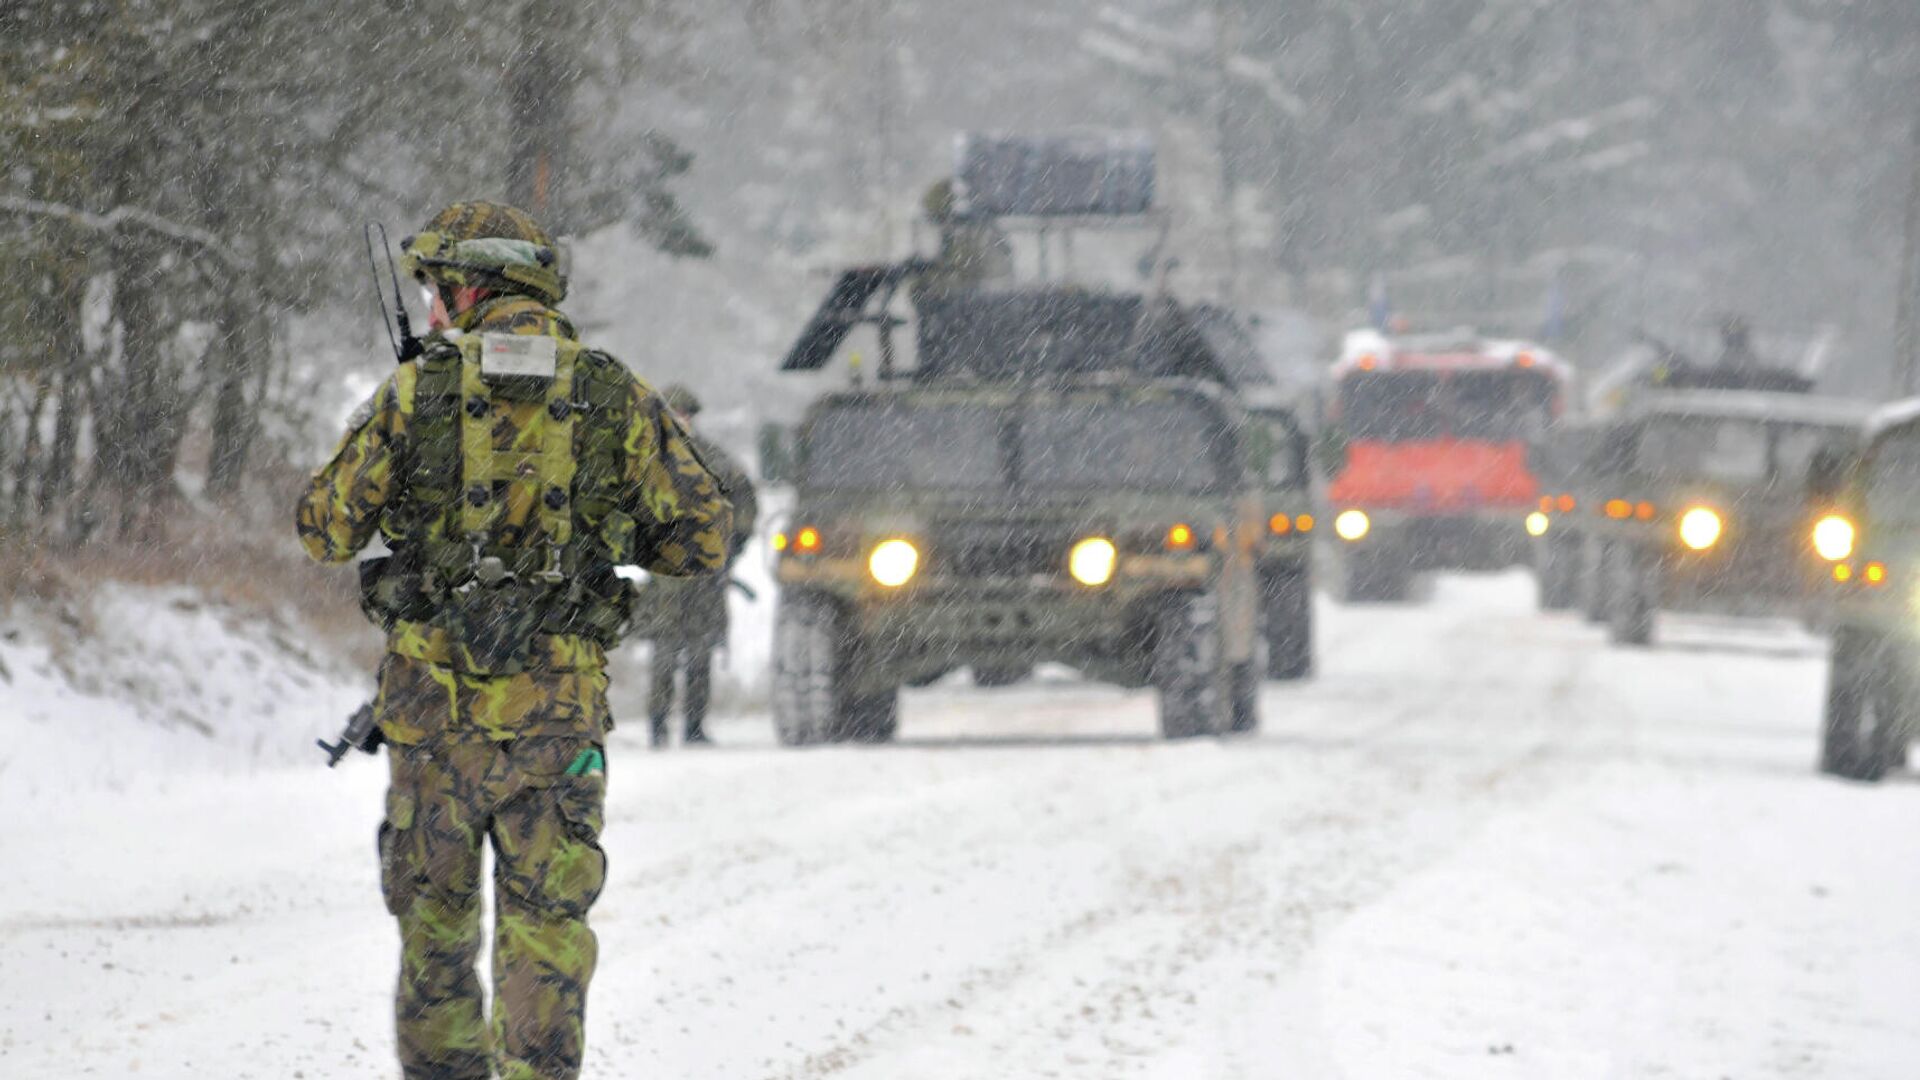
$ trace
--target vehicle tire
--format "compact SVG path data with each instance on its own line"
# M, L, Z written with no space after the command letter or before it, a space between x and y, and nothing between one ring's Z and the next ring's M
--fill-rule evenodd
M1033 669L1029 663L1018 665L980 665L972 667L971 676L975 686L985 688L1000 688L1015 685L1031 677Z
M834 740L875 744L891 742L896 737L898 726L898 689L849 699L842 710L839 723L833 733Z
M1875 636L1857 629L1841 628L1834 636L1819 769L1826 774L1857 781L1876 782L1905 759L1907 730L1900 712L1905 694L1883 643Z
M1314 616L1310 578L1303 569L1274 570L1261 575L1263 632L1267 646L1266 678L1276 680L1297 680L1311 676L1313 669Z
M840 734L845 706L844 693L850 650L846 645L838 607L825 599L804 595L786 595L781 598L775 622L771 682L772 713L778 739L785 746L805 746L833 740Z
M1151 661L1153 681L1159 693L1159 712L1162 735L1169 740L1221 734L1230 729L1232 718L1232 671L1225 659L1219 600L1212 592L1181 597L1169 605L1157 624Z
M1597 625L1607 622L1607 573L1610 543L1599 539L1590 539L1583 544L1580 552L1578 589L1586 620Z
M1259 680L1254 661L1248 661L1233 666L1231 678L1231 707L1230 730L1234 733L1245 734L1258 732L1260 724L1259 701Z
M1566 611L1578 606L1580 581L1579 564L1581 553L1577 539L1551 536L1536 542L1533 553L1539 596L1539 605L1542 611Z
M1614 543L1610 552L1611 571L1606 575L1609 640L1615 645L1646 646L1652 641L1657 568L1651 565L1651 556L1632 544Z
M1404 603L1410 587L1412 574L1405 560L1391 549L1373 549L1348 552L1346 574L1347 598L1351 603Z

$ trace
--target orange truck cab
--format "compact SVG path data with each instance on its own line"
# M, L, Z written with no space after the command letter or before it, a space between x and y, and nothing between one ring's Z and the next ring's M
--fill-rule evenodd
M1571 398L1572 370L1547 349L1522 341L1484 339L1467 332L1444 336L1394 337L1361 330L1348 335L1341 357L1333 366L1329 416L1340 453L1327 491L1334 532L1342 546L1349 599L1391 601L1403 598L1414 574L1433 569L1491 570L1529 560L1529 531L1543 490L1530 459Z

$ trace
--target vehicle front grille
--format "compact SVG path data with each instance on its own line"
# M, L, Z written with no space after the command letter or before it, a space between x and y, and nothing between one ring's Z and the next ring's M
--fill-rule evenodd
M1056 530L1015 524L991 526L970 523L964 526L944 528L937 532L933 561L940 571L954 576L982 578L1001 577L1026 577L1038 574L1055 574L1062 571L1072 540Z

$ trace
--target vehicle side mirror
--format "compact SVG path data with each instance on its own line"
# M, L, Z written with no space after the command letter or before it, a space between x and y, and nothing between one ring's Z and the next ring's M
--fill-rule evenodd
M787 484L794 480L794 462L790 429L783 425L769 422L761 426L758 437L758 446L761 482L767 484Z
M1833 446L1823 446L1815 453L1810 461L1806 481L1807 490L1810 497L1816 500L1828 502L1838 498L1844 486L1852 464L1851 455Z

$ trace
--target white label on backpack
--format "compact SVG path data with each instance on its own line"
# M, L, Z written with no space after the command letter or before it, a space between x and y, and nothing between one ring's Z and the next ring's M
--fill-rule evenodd
M557 371L557 341L553 337L488 333L481 336L481 372L484 377L497 378L513 377L553 379Z

